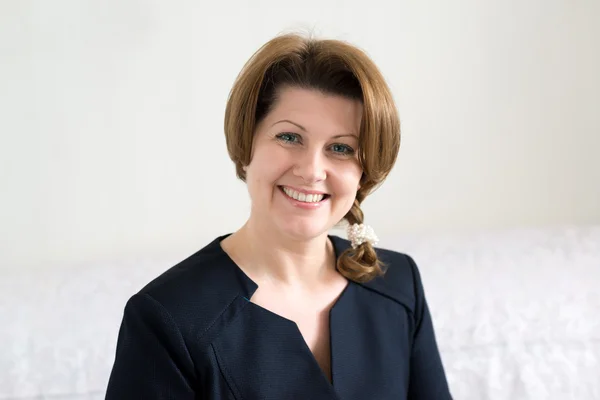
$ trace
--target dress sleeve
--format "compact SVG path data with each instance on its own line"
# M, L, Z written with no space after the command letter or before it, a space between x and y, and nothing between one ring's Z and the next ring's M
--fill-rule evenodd
M415 327L411 352L410 367L410 376L408 396L409 400L452 400L440 355L435 335L432 319L425 296L420 274L417 266L412 258L408 256L409 262L412 268L416 302L415 309Z
M139 399L151 400L166 399L175 399L182 400L195 398L193 383L194 366L182 336L172 317L160 303L147 294L136 294L130 298L126 305L118 336L115 360L109 379L106 400Z

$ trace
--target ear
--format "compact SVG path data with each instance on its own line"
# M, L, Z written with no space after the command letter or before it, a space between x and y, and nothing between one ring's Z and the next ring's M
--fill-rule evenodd
M247 165L243 165L245 166L242 166L243 171L247 171L248 166Z

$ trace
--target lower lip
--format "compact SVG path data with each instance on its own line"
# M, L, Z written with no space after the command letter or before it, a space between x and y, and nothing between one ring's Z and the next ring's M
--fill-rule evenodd
M279 187L279 189L281 193L290 203L296 207L304 209L310 209L310 210L319 208L330 199L328 197L318 202L302 202L293 198L290 197L286 194L285 193L281 187Z

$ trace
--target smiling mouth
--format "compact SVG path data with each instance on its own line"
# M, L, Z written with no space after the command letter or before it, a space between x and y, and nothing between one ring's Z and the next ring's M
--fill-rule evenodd
M331 196L327 194L307 194L300 192L294 190L283 186L278 186L281 191L288 197L300 202L309 203L318 203L327 199Z

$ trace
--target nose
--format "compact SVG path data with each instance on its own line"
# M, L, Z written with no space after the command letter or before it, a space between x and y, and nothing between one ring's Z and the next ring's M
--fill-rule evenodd
M297 155L297 159L293 171L294 175L299 177L303 180L305 184L313 184L325 180L327 175L326 172L326 161L321 151L317 150L308 150L308 149Z

